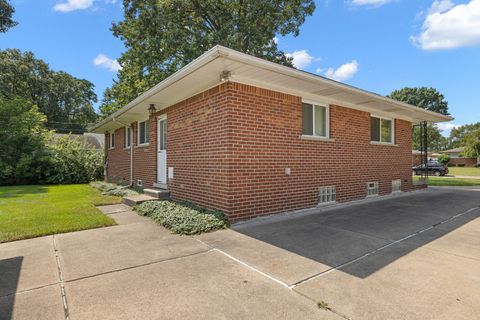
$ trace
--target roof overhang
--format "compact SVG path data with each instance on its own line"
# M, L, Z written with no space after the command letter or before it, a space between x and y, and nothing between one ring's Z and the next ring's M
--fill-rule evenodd
M404 103L314 74L281 65L255 57L221 46L216 46L211 49L175 73L170 76L91 128L91 132L102 133L113 130L133 122L146 119L149 115L148 108L150 104L154 104L158 111L177 103L226 81L238 82L299 96L304 99L321 103L338 105L368 112L375 115L406 120L415 123L426 121L431 123L449 121L453 118ZM227 70L228 77L224 76Z

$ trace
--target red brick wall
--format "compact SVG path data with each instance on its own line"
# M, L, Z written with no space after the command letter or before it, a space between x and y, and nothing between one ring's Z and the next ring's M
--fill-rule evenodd
M225 83L168 108L150 117L150 147L136 147L134 154L135 179L142 179L145 187L151 187L156 177L156 116L166 113L168 118L167 165L174 168L174 178L168 182L172 198L179 200L189 200L205 207L217 208L225 212L232 221L267 214L317 206L318 187L336 185L338 202L366 198L366 182L379 182L380 194L391 193L391 180L402 179L402 190L412 190L411 171L411 123L400 120L395 121L395 146L374 145L370 144L370 117L368 113L338 106L330 106L330 136L333 141L301 139L301 98L260 88L234 83ZM123 150L123 129L118 129L116 150L109 150L108 174L113 177L124 176L129 180L129 155L127 150ZM287 176L284 171L287 167L291 169L291 175Z
M391 183L393 179L403 179L403 191L412 189L411 164L411 123L400 120L395 120L395 137L397 146L371 145L370 140L370 113L363 112L338 106L330 106L330 138L335 141L310 140L302 139L301 106L301 98L240 84L230 83L228 95L232 113L231 133L233 137L232 153L229 158L230 164L229 169L230 185L229 194L232 199L229 205L228 215L232 219L241 219L259 215L317 206L318 187L336 185L338 202L366 198L366 182L379 182L380 195L391 193ZM287 176L284 171L287 167L291 169L291 175Z

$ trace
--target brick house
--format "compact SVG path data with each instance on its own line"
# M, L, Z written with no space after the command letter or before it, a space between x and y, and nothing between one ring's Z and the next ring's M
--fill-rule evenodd
M93 127L93 132L106 134L106 179L115 182L121 181L149 188L168 188L173 199L191 201L205 207L222 210L232 221L262 215L295 210L413 189L411 169L412 123L448 121L449 117L402 103L316 75L280 65L220 46L216 46Z
M462 147L458 147L460 148L456 148L439 152L442 154L448 155L450 158L448 164L458 166L458 165L463 166L472 167L480 163L480 158L478 159L474 157L464 157L463 154L464 148Z

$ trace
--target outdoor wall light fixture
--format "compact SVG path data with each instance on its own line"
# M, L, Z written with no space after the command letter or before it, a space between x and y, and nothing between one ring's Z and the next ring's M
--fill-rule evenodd
M149 108L148 109L150 115L154 114L157 110L156 109L154 104L150 104Z

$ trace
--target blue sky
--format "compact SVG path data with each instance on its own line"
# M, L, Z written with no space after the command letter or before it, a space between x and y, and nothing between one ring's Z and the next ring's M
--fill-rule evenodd
M302 26L300 37L278 37L279 47L293 56L297 67L385 95L393 90L407 86L433 86L444 94L449 103L450 112L456 119L448 125L443 124L445 135L452 126L480 121L480 105L477 95L480 88L480 0L319 0L314 15ZM5 34L0 34L0 49L15 48L32 51L56 70L63 70L77 77L87 79L95 84L99 100L105 88L110 86L118 68L116 60L124 50L122 42L113 36L109 30L111 23L122 19L121 0L10 0L16 9L15 18L20 24Z

